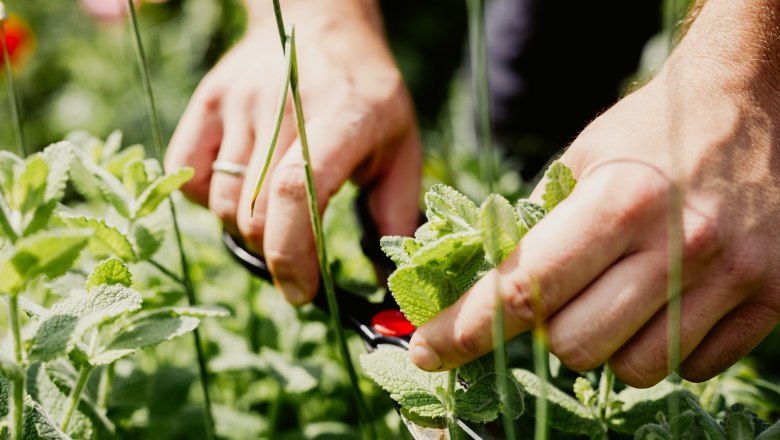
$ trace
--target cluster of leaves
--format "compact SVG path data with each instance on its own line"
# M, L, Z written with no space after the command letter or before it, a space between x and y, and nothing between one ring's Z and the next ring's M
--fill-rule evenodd
M683 439L730 439L776 438L780 424L770 428L757 416L738 405L725 413L720 424L700 406L695 393L705 395L695 385L666 380L645 391L625 386L619 393L613 390L614 379L606 367L599 380L576 377L572 395L544 381L532 372L513 368L509 385L511 408L503 408L490 354L457 369L459 380L454 390L447 390L448 373L427 373L415 367L404 352L396 350L378 350L360 359L368 375L397 401L407 417L425 424L452 417L479 423L491 422L501 413L517 419L525 409L532 414L538 398L543 397L548 407L548 423L555 431L594 438L606 438L607 434L633 435L642 440L663 440L675 438L672 433L685 433ZM514 206L501 196L491 195L479 206L452 188L436 184L425 196L427 222L418 229L414 237L383 237L382 249L399 267L389 279L389 287L406 317L417 326L423 325L440 311L454 302L489 270L501 263L514 249L522 237L573 190L575 182L569 169L556 161L547 172L542 206L522 198ZM689 404L690 408L666 423L670 400ZM709 399L717 401L722 391L710 393ZM756 387L740 385L750 393ZM735 382L732 377L730 383L733 389Z
M9 302L8 320L20 322L26 316L21 328L11 328L2 350L15 356L1 357L3 378L0 382L0 417L24 407L23 436L27 439L90 438L94 433L115 434L115 425L106 417L106 407L111 391L111 370L116 362L143 349L183 335L195 329L205 317L225 315L225 311L217 308L174 307L146 308L141 292L133 288L133 279L129 263L148 262L160 249L170 226L169 214L165 207L169 196L191 177L192 171L187 169L165 176L158 162L144 158L144 148L135 146L120 151L121 135L115 132L106 142L81 134L72 136L73 142L57 143L24 160L8 152L0 152L0 247L0 292ZM78 215L62 203L70 180L80 195L100 208L105 215L101 217ZM88 394L84 388L93 370L102 373L101 389L97 395ZM9 420L0 429L22 438ZM20 386L26 394L16 393Z
M417 230L414 237L384 237L381 243L384 251L399 267L388 280L388 285L405 316L416 326L421 326L446 307L453 303L489 270L500 264L514 249L524 235L573 190L575 183L570 170L557 161L549 169L546 176L548 180L543 206L524 199L513 205L499 194L490 195L479 207L464 195L445 185L435 185L425 195L427 222ZM405 355L387 350L378 350L362 358L362 364L369 376L392 395L405 410L418 417L437 418L457 418L483 424L496 419L501 412L513 418L518 418L524 409L520 384L513 378L508 378L509 407L503 407L491 356L483 357L457 369L460 380L455 390L445 390L448 373L426 373L413 366ZM404 365L400 373L397 365Z

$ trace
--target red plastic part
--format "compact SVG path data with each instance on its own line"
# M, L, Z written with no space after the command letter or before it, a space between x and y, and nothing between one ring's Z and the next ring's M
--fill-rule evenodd
M383 335L388 336L402 337L410 334L415 330L415 326L408 321L400 311L396 310L384 310L374 315L372 319L372 324L375 329Z

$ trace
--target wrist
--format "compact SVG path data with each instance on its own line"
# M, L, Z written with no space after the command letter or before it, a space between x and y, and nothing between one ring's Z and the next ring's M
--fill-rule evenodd
M348 20L356 20L369 23L381 29L382 23L377 0L280 0L281 9L286 23L292 24L325 22L329 18L337 17ZM243 0L247 11L249 27L264 25L270 21L275 21L272 0Z
M777 107L780 100L780 16L776 12L780 7L780 0L709 0L703 5L695 20L664 68L665 74L684 78L685 86L700 83L717 87L719 92L746 94Z

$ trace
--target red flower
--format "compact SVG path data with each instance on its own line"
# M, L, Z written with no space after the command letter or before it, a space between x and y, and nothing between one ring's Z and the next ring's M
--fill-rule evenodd
M6 39L5 41L12 66L18 66L27 54L34 46L34 37L31 30L23 20L11 14L4 22L4 27ZM2 52L0 49L0 67L4 66L5 60Z

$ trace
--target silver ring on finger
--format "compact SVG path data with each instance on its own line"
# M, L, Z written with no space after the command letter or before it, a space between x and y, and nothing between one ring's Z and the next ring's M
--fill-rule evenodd
M222 173L235 176L243 176L247 170L247 166L243 164L233 162L217 160L212 163L212 171L216 173Z

